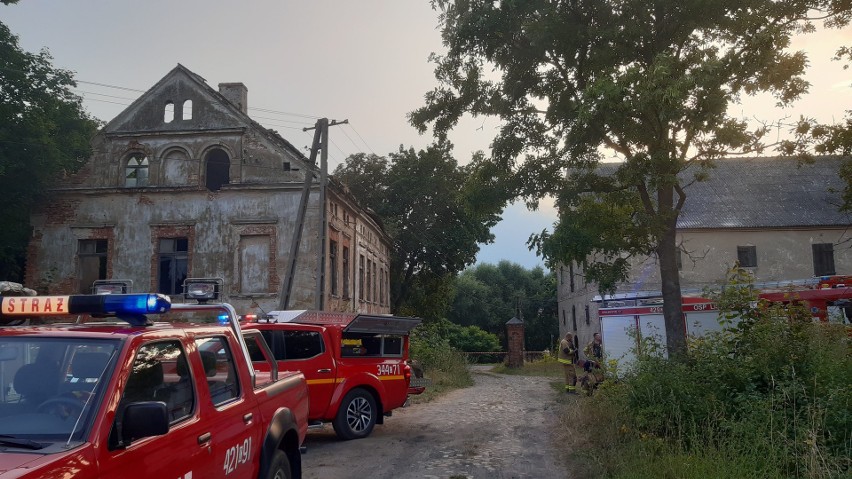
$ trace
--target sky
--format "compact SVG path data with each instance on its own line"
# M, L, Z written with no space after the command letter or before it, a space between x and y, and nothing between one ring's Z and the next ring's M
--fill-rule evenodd
M243 82L248 89L249 116L265 126L276 130L294 145L309 147L313 133L301 131L321 117L350 122L330 129L329 165L331 170L351 154L362 152L386 155L402 147L424 148L434 140L429 133L421 135L407 122L406 114L423 105L423 94L437 86L429 54L444 52L438 27L438 15L427 0L178 0L62 0L22 0L16 5L0 6L0 18L18 37L22 49L33 52L47 47L55 66L73 71L86 109L97 118L108 122L179 63L201 76L215 89L219 83ZM810 116L824 122L839 121L852 106L852 71L843 70L841 63L828 61L838 45L852 45L850 28L795 39L791 49L807 51L811 62L807 79L812 83L811 93L786 110L777 110L771 97L748 98L731 110L734 115L765 121ZM558 215L550 202L531 212L520 202L506 208L502 220L492 231L497 241L482 246L476 262L496 263L505 259L530 268L544 264L525 244L530 235L551 227ZM450 133L457 161L466 164L477 149L487 152L498 122L490 119L466 118Z

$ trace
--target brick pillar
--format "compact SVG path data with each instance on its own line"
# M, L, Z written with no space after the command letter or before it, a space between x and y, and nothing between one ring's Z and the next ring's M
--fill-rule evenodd
M513 368L522 367L524 362L524 322L515 316L506 323L508 342L508 359L507 357L508 366Z

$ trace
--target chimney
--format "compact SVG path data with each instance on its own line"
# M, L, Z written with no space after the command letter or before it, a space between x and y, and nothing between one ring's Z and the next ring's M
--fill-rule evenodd
M242 112L242 113L247 114L247 88L243 83L238 82L234 83L221 83L218 85L220 94L222 95Z

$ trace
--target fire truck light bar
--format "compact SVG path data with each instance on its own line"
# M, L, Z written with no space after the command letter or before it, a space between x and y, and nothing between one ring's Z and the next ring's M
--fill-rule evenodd
M0 316L18 316L80 314L113 315L120 317L164 313L171 309L171 301L167 296L159 294L111 294L104 295L37 296L25 297L3 297L0 309Z

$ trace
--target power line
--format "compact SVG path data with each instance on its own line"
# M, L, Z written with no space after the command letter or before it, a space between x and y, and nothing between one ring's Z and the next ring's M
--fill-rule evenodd
M141 90L125 87L120 86L88 81L80 80L75 80L76 83L79 83L99 86L109 88L142 93L145 93L145 90Z
M357 130L355 130L354 126L350 123L349 125L353 130L355 133L365 146L367 146L368 150L375 155L376 155L375 151L369 146Z

